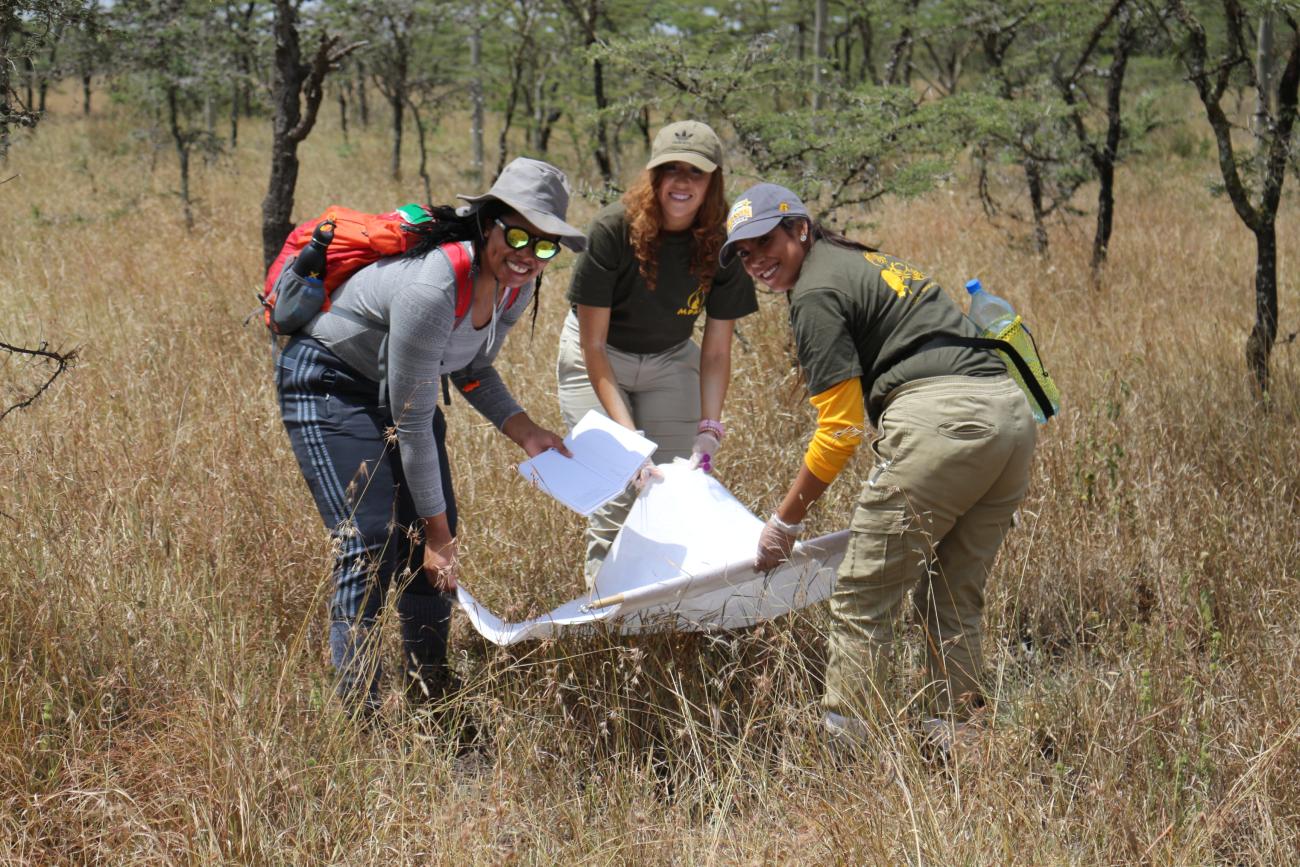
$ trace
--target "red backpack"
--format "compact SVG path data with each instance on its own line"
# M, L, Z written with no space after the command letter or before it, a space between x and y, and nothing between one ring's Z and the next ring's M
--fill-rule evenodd
M332 292L361 268L383 258L405 252L421 239L413 227L432 221L432 215L420 205L411 204L385 214L368 214L334 204L317 218L300 224L292 231L267 273L263 292L259 295L267 327L276 333L291 333L302 327L317 313L330 310ZM323 286L299 278L294 285L277 286L283 271L311 241L314 231L323 223L333 224L333 237L326 250ZM456 326L466 316L472 302L471 260L460 242L450 242L439 247L452 264L457 286L455 313ZM282 294L291 311L276 315L277 302ZM507 308L516 302L520 288L515 288L510 295Z

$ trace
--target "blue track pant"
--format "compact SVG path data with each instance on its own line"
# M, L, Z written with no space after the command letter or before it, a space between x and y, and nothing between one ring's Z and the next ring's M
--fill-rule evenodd
M379 406L378 384L357 374L321 344L308 338L294 337L278 357L276 375L282 418L300 467L337 549L333 573L334 592L330 604L332 661L339 674L339 693L350 702L373 704L378 698L380 668L374 648L373 625L389 587L397 582L406 671L417 682L440 676L445 663L450 597L434 590L423 574L422 524L406 488L397 441L388 434L394 424L388 408ZM456 533L457 514L445 441L446 423L440 409L433 420L449 526Z

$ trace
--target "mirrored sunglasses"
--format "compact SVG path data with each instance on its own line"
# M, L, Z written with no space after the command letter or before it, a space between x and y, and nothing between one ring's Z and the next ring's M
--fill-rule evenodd
M503 230L505 241L509 247L516 250L521 250L531 245L533 254L537 259L545 261L554 258L560 251L559 242L549 237L534 236L521 227L507 225L499 218L494 221Z

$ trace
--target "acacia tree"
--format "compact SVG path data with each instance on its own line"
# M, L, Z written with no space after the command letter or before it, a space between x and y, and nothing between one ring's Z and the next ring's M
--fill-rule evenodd
M959 0L944 0L926 4L917 11L917 33L912 68L915 75L939 96L950 96L958 92L968 62L980 46L977 34L970 25L973 17Z
M208 154L217 153L223 145L207 124L207 109L223 92L228 55L211 5L203 0L119 0L112 10L118 36L117 61L122 71L115 85L118 94L145 111L151 112L162 105L166 128L177 154L179 173L179 193L187 229L194 228L193 203L190 190L192 154L196 151Z
M1296 3L1247 3L1235 0L1203 5L1200 15L1182 0L1168 0L1165 18L1181 61L1202 102L1215 139L1223 188L1239 218L1254 235L1256 243L1255 294L1255 320L1246 343L1246 362L1259 395L1268 395L1270 355L1278 333L1277 249L1276 220L1288 163L1295 167L1291 153L1300 84L1300 29ZM1258 120L1254 134L1255 159L1234 135L1240 129L1224 106L1224 97L1234 82L1243 82L1257 93ZM1260 15L1275 14L1286 26L1274 35L1273 57L1265 59L1261 66L1282 68L1275 82L1258 74L1249 41L1258 28ZM1204 21L1209 19L1221 36L1212 43Z
M259 10L259 4L254 0L227 0L219 11L229 45L229 52L232 62L229 78L229 142L232 149L238 144L240 118L251 115L255 61L258 44L255 15Z
M0 161L7 160L12 127L34 128L42 115L34 99L30 73L35 67L32 59L47 51L67 26L77 24L83 14L82 4L76 0L4 0L0 5ZM25 100L15 88L14 74L20 66L29 71L25 83L28 94Z
M1098 181L1096 224L1090 266L1094 286L1098 281L1100 270L1106 259L1113 227L1115 170L1120 158L1120 147L1126 133L1122 100L1128 61L1137 49L1141 36L1151 36L1150 27L1144 28L1142 11L1134 0L1113 0L1100 19L1084 23L1088 30L1084 38L1073 40L1082 47L1067 57L1062 57L1052 66L1052 78L1062 99L1070 110L1070 119L1079 143L1092 166ZM1089 87L1091 79L1099 79L1105 83L1104 127L1097 133L1090 131L1088 117L1094 98ZM1114 33L1109 45L1110 61L1103 71L1092 66L1108 32Z
M82 114L87 115L91 114L92 83L95 76L104 74L111 69L111 54L112 34L107 17L98 0L86 0L75 26L66 35L66 72L75 75L82 85Z
M406 103L416 130L416 139L419 155L418 174L423 184L426 202L434 201L431 179L428 169L429 155L426 138L437 125L439 111L451 101L456 91L456 83L454 74L456 54L450 47L460 42L458 34L429 31L428 36L438 41L424 46L418 64L421 74L410 79L406 92Z
M271 169L267 193L262 202L262 242L265 267L269 268L293 227L291 218L299 166L297 149L310 133L315 123L323 95L323 82L326 76L344 58L364 43L341 44L338 36L322 35L310 64L303 63L298 22L298 5L292 0L275 0L274 26L275 54L272 100L273 111L272 130Z
M1043 71L1050 66L1049 30L1050 18L1045 8L1033 0L1014 0L1008 4L990 0L975 0L967 5L971 23L978 34L987 75L980 92L970 102L974 144L981 159L981 197L990 216L1000 209L989 193L983 172L989 158L1016 163L1022 172L1029 205L1033 248L1040 256L1048 252L1047 219L1060 208L1068 209L1070 197L1088 176L1078 170L1078 142L1063 120L1068 116Z
M543 26L542 18L544 13L542 0L504 0L494 10L503 24L503 38L499 43L506 62L508 73L502 110L503 119L498 139L498 158L493 178L499 175L506 164L508 151L508 138L521 98L528 89L526 79L527 70L537 62L537 37Z
M564 6L581 29L585 46L591 51L591 68L592 96L595 107L593 126L595 143L594 156L606 189L613 188L614 174L606 111L611 104L606 91L605 72L605 53L597 50L592 52L612 31L609 21L607 0L562 0Z
M759 177L792 186L823 218L840 207L869 203L887 194L914 195L932 187L936 179L950 170L952 157L960 141L953 124L959 119L944 101L921 102L909 87L844 86L832 79L822 81L822 108L818 113L806 105L788 106L780 95L787 82L809 80L807 64L788 57L779 32L741 41L724 34L700 34L693 40L662 34L618 41L606 47L602 55L615 71L640 74L667 86L672 97L660 101L667 108L683 106L694 116L725 120ZM816 116L829 113L835 123L816 123Z

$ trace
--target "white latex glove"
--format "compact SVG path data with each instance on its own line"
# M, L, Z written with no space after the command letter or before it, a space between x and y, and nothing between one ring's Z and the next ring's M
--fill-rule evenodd
M690 460L690 469L700 469L707 473L711 473L713 468L713 457L720 445L720 441L714 433L707 431L699 433L695 439Z
M789 558L797 538L797 531L803 529L801 525L785 525L774 514L766 523L761 533L754 565L757 570L764 572L770 571ZM795 529L793 533L782 527Z
M662 471L655 467L652 461L647 459L633 478L632 483L639 494L650 484L663 478Z

